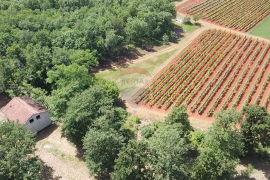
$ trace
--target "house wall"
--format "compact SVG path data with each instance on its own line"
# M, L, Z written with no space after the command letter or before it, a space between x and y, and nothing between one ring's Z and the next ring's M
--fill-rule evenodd
M44 113L35 114L23 125L25 126L29 128L30 128L31 132L33 132L34 133L39 131L43 129L51 124L51 120L50 117L49 112L42 112ZM40 118L38 120L37 117L39 114ZM30 121L32 119L34 120L31 124Z

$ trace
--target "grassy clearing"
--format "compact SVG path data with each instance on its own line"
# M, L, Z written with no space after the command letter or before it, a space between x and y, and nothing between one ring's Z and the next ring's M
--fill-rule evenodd
M188 23L184 23L178 24L173 21L173 23L174 25L183 29L185 33L190 33L200 28L200 26L198 25L195 24L197 23L191 23L193 22Z
M201 28L199 26L192 24L186 24L182 23L182 24L178 26L183 28L182 29L186 31L186 33L190 33L194 31L199 28Z
M262 37L270 40L270 16L269 16L265 19L250 32L251 35L254 35Z
M175 53L178 50L176 49L173 50L168 52L160 55L154 58L150 58L134 64L126 68L121 68L114 70L100 72L96 74L97 77L106 79L115 82L120 90L120 96L125 99L129 98L134 94L142 87L151 79L151 77L143 75L143 74L134 73L120 77L119 76L121 72L129 68L136 67L144 69L150 73L152 77L157 73L173 58Z

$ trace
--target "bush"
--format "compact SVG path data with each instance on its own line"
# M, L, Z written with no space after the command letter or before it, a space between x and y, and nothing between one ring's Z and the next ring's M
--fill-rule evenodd
M253 164L248 164L248 165L247 169L241 171L241 175L244 176L249 177L253 172L255 168L251 165Z
M35 155L35 146L36 142L35 135L28 129L22 125L11 121L3 122L0 123L0 134L1 132L0 139L0 180L31 180L42 179L42 175L40 173L43 168L42 164Z
M205 137L205 133L201 131L197 131L193 133L191 138L191 142L197 147L199 147L204 139Z
M191 22L190 23L191 18L189 16L185 16L183 20L183 23L186 24L190 24Z
M166 34L164 34L162 38L164 46L165 45L169 45L169 36Z
M153 133L154 135L155 129L153 126L149 125L148 126L144 126L141 131L141 135L145 138L147 139L151 137L152 137Z
M135 118L134 116L134 121L136 124L140 124L141 123L141 119L140 118L136 116Z

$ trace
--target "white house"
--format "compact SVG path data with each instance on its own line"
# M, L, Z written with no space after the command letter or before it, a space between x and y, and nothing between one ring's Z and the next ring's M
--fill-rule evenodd
M51 123L49 112L46 108L42 107L40 103L38 102L34 102L28 97L22 98L18 97L14 97L1 111L5 116L7 120L14 121L19 121L19 123L27 127L34 133L39 131L50 125Z

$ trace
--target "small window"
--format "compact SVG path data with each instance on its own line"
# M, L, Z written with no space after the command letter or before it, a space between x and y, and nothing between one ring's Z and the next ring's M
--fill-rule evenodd
M37 118L35 119L40 119L40 115L39 115L35 117Z
M32 119L30 119L30 123L33 123L35 121Z

